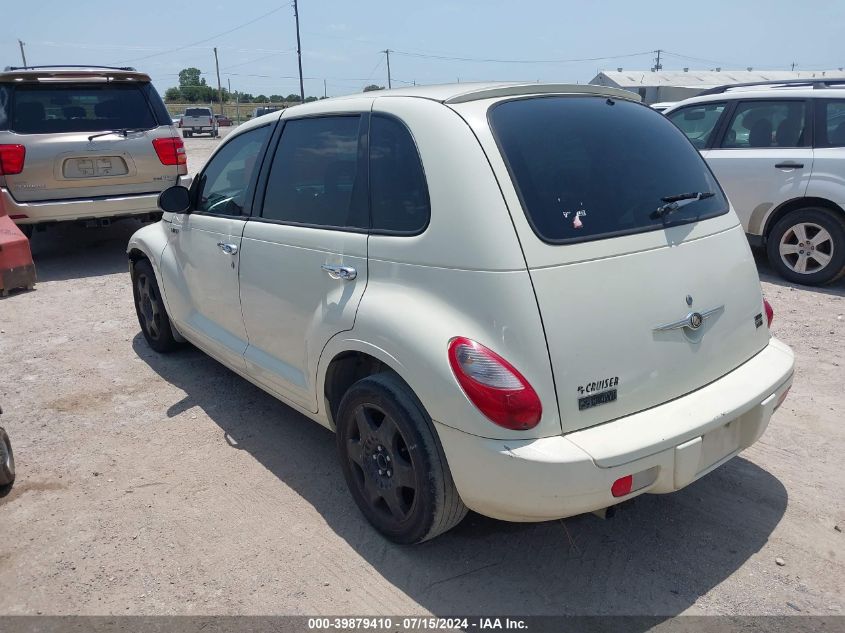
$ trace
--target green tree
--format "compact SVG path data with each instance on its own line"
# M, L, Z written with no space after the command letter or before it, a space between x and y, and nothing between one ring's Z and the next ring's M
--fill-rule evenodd
M313 102L318 100L318 98L314 96L309 96L305 98L305 103L308 103Z
M375 84L371 84L364 87L363 92L375 91L384 89L384 86L380 86Z
M260 94L253 99L253 102L258 103L265 103L269 102L269 101L268 97L262 94Z
M183 69L179 73L179 84L180 88L190 86L202 86L206 85L205 79L201 77L201 71L197 68L191 67Z
M284 100L288 102L295 102L297 103L301 101L301 96L297 94L289 94Z
M171 87L166 90L164 98L166 102L179 102L183 99L179 87Z
M280 103L284 101L285 100L283 96L278 94L274 94L269 96L269 98L270 102L275 103Z

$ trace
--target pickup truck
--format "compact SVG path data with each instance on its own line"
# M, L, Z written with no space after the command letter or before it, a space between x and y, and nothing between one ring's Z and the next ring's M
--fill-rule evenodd
M208 134L212 137L218 137L218 124L210 108L187 108L182 116L181 125L184 137L191 137L195 134Z

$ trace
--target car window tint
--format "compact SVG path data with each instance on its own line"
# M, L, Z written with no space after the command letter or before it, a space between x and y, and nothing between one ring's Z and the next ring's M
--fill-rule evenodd
M212 112L206 108L190 108L186 110L185 115L187 117L203 117L201 116L210 117Z
M346 227L367 228L366 205L361 203L361 191L355 188L358 182L358 152L360 116L330 116L291 120L286 122L270 169L261 217L285 222L330 227Z
M258 162L261 150L270 132L270 126L265 125L236 136L221 147L202 172L197 190L197 202L195 206L197 211L227 215L241 215L244 211L245 197Z
M685 134L697 149L705 149L709 139L725 107L726 103L706 103L685 107L668 114L668 118Z
M835 101L829 101L824 104L824 132L827 137L821 141L823 145L829 147L845 147L845 100L839 100Z
M722 148L759 148L782 147L805 147L805 105L803 101L746 101L738 104L721 144Z
M430 211L429 199L425 177L415 142L406 126L394 118L375 115L371 118L369 139L370 157L370 192L372 229L408 233L415 233L425 228L428 223Z
M12 114L9 129L19 133L31 134L71 132L90 132L123 129L148 129L158 126L153 112L140 86L115 84L107 85L77 85L68 86L24 84L14 86L13 95Z
M717 183L699 154L667 118L646 106L625 100L612 100L605 97L537 97L504 102L491 108L489 119L527 216L538 236L547 242L564 243L660 229L665 225L655 210L667 203L663 198L691 192L706 192L714 195L698 200L680 202L678 209L665 221L670 224L692 222L727 213L728 205Z

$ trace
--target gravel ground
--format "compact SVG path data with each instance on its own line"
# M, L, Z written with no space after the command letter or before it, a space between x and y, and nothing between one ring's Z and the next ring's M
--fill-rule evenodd
M640 497L606 522L591 515L540 524L509 524L470 514L458 528L420 547L398 547L384 541L363 521L347 492L335 458L333 436L192 348L164 357L151 352L138 332L123 250L137 224L127 221L99 231L67 227L36 235L33 248L39 272L38 288L0 300L0 352L5 363L0 389L3 420L15 447L19 477L13 491L0 501L0 614L607 614L845 614L844 499L842 488L845 283L822 290L791 286L773 277L760 260L764 291L776 310L774 331L798 352L794 389L758 445L678 494ZM218 141L200 138L187 140L192 171Z

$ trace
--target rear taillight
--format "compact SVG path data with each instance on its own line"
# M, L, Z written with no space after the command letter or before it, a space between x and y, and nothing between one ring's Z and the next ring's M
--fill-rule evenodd
M157 138L152 141L155 150L162 165L183 165L187 163L187 158L182 138L178 137L169 137L167 138Z
M516 430L525 430L537 426L542 414L542 407L538 396L526 379L511 365L501 357L481 344L463 337L456 337L450 341L448 352L451 367L463 391L474 405L488 418L499 426Z
M764 308L767 320L767 325L770 329L773 321L774 313L772 307L768 301L765 299L763 300Z
M22 173L25 161L26 150L24 146L19 144L0 144L0 175L13 175Z

